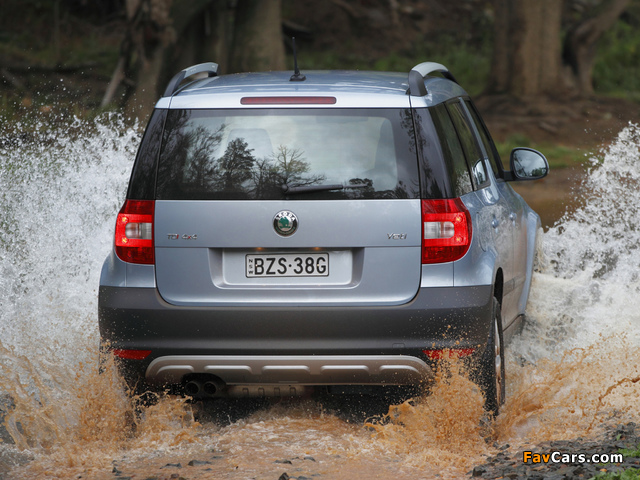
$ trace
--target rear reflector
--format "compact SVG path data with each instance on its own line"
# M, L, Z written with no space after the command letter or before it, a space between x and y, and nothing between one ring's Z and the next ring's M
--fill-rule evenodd
M113 355L119 358L125 359L136 360L143 360L151 354L151 350L132 350L116 349L112 350Z
M241 98L241 105L285 105L316 104L314 105L323 104L336 104L336 97L323 97L301 96L295 96L293 97L245 97Z
M422 215L423 229L422 252L422 264L428 264L450 262L462 258L470 247L472 236L472 226L469 212L460 199L452 199L422 200Z
M434 350L436 349L423 350L423 353L429 358L435 360L439 360L447 358L451 359L454 358L461 358L469 356L473 354L474 350L473 348L464 348L462 349L454 349Z
M117 217L115 233L115 250L118 257L125 262L141 264L154 264L153 231L153 219L155 202L147 200L127 200L121 209Z

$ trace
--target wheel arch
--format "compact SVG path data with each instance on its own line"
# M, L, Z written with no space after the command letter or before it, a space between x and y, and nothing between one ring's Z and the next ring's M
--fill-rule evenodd
M504 286L504 277L502 268L498 268L495 275L493 294L500 304L502 305Z

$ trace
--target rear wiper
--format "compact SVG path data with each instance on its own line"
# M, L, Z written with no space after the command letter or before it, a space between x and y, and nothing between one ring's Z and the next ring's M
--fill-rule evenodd
M319 185L297 186L291 187L285 183L281 188L283 193L288 194L306 193L310 193L324 191L339 190L348 189L365 188L369 186L368 184L353 184L349 185L335 184Z

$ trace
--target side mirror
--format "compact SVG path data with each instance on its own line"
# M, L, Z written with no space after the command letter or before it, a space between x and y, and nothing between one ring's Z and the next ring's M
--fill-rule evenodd
M512 150L510 157L510 164L512 180L533 180L545 177L549 171L549 165L547 160L543 154L535 150L528 148L516 148Z

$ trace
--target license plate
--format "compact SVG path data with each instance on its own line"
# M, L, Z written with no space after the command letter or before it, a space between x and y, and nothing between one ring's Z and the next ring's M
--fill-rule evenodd
M305 254L256 254L246 255L245 260L247 277L290 277L329 276L329 253L307 253Z

